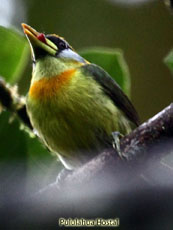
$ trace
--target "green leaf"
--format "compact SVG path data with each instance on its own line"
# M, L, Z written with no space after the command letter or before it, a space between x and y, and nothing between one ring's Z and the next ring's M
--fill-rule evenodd
M128 67L125 60L123 56L123 52L119 49L98 48L89 48L85 50L82 50L80 53L81 57L82 56L89 61L89 62L94 63L100 66L108 72L112 78L114 78L119 85L125 93L129 96L130 94L130 76Z
M10 112L3 112L0 117L0 175L1 183L8 181L10 183L16 183L16 177L19 178L23 179L25 174L27 157L26 158L26 153L27 149L26 142L23 131L19 129L19 121L15 120L11 123L9 123L9 121L11 114Z
M57 161L57 157L53 156L52 155L43 145L38 139L37 137L31 138L27 135L26 134L27 148L27 153L28 157L27 166L27 187L30 192L35 192L46 186L46 185L55 181L58 174L62 167L62 165Z
M1 161L8 160L14 160L19 159L24 157L24 152L26 152L26 143L24 135L24 133L19 127L19 121L17 120L16 119L11 122L9 122L11 114L10 112L4 111L0 116L0 155Z
M11 116L10 112L4 111L0 116L0 175L0 179L4 182L13 180L16 180L16 176L17 177L22 180L26 177L26 182L27 190L31 192L35 192L42 188L51 182L54 182L58 174L62 167L62 165L58 162L56 157L52 156L51 154L36 137L31 138L25 131L20 129L20 122L16 119L11 122L9 122Z
M12 29L8 29L1 26L0 27L0 75L5 78L7 82L12 83L16 82L20 77L26 66L27 60L28 62L29 52L29 47L26 40L23 36L16 31Z
M173 74L173 51L172 49L166 57L165 57L164 61L165 63Z
M51 156L51 154L48 149L46 149L44 145L41 143L37 137L32 137L32 138L26 134L27 146L28 164L29 167L33 167L39 168L44 171L46 169L48 169L49 165L52 161L53 160L55 160L53 156Z

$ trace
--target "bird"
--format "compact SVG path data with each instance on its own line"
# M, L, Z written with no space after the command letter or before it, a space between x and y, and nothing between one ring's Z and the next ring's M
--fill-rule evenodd
M31 82L28 93L26 97L26 106L28 115L32 125L36 131L39 137L42 141L53 154L57 156L67 170L72 170L81 166L92 159L105 149L112 147L113 140L112 133L118 133L125 135L131 132L134 127L138 126L139 122L139 117L134 107L131 102L119 86L104 69L86 60L75 51L64 38L54 34L45 34L37 31L29 25L22 23L23 31L27 38L30 45L33 65Z

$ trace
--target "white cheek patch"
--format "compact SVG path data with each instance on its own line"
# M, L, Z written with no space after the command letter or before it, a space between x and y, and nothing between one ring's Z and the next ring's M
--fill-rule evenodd
M66 58L78 61L84 63L85 63L85 61L82 57L72 50L70 49L66 49L62 51L61 51L58 56L64 58Z

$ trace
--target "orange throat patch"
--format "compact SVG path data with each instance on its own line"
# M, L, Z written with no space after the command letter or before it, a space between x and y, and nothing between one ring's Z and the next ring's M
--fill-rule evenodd
M34 82L31 86L29 92L29 97L42 100L51 98L52 96L56 95L62 86L63 86L69 83L69 82L72 78L73 77L76 70L77 69L72 69L65 71L59 75L48 78L45 77L39 80Z

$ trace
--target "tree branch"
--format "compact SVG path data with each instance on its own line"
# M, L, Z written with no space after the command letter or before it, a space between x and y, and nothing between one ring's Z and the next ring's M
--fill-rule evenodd
M173 102L172 104L159 113L149 120L141 125L128 135L123 137L120 141L120 144L122 156L120 157L114 149L107 149L89 162L81 167L77 169L70 174L64 179L63 183L56 182L43 189L39 194L44 194L48 192L55 191L58 189L63 189L68 186L71 187L80 186L95 180L95 178L101 178L105 177L108 178L110 174L114 176L114 182L119 183L122 178L122 174L125 181L133 175L136 174L138 169L142 172L146 164L152 160L150 159L159 160L164 154L164 156L170 153L173 149ZM0 82L0 102L5 109L9 110L18 115L18 116L24 123L29 129L33 129L28 117L25 104L23 99L18 95L14 89L7 84L1 79Z
M31 130L33 130L33 128L30 122L30 120L27 114L25 100L25 98L21 96L17 93L17 86L12 87L3 80L3 78L0 78L0 103L3 109L4 109L8 110L17 115L20 119L25 125L27 127Z
M107 181L111 177L113 176L113 180L109 181L107 185L113 184L126 183L126 181L133 178L139 176L140 173L144 172L147 163L159 161L163 155L166 156L172 151L173 153L173 102L172 104L159 113L149 120L141 125L133 131L128 135L123 137L120 142L122 157L120 157L114 149L108 149L101 153L96 157L92 160L83 166L77 169L67 176L64 180L62 184L56 182L41 190L39 194L50 194L57 191L65 188L70 190L84 186L90 182L98 184L99 179L103 182L103 180Z

